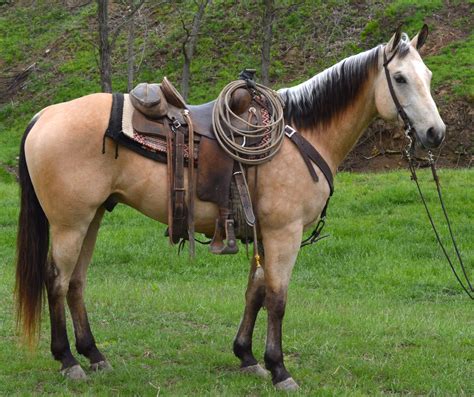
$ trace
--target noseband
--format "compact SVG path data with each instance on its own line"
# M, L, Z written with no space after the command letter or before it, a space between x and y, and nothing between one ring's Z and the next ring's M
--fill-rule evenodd
M384 61L383 65L387 82L392 99L397 109L398 114L404 123L405 135L408 141L407 146L403 152L408 163L409 169L411 173L411 178L415 183L436 238L443 252L454 275L458 282L469 297L474 300L474 289L469 278L453 234L450 221L442 197L438 176L436 170L432 152L428 150L428 160L436 186L439 200L445 217L453 246L455 250L457 259L462 271L464 283L456 270L450 257L441 239L427 205L427 203L420 187L416 173L416 167L413 160L415 129L411 121L397 98L387 66L397 54L396 48L388 60L384 49L383 53Z

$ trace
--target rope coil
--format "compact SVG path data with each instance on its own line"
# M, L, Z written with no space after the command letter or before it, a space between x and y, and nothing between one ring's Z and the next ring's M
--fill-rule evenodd
M274 157L282 145L284 136L284 127L283 102L278 93L271 89L260 84L256 84L256 88L252 90L253 97L258 96L262 96L266 99L270 121L264 125L254 124L240 117L231 110L230 106L232 95L238 88L247 88L247 83L243 80L238 80L230 83L222 90L216 101L213 111L213 117L212 121L215 134L220 145L227 154L235 160L241 163L249 165L256 165L264 163ZM269 134L269 139L263 139L258 144L246 147L246 143L249 139L262 138L266 137ZM236 121L246 126L244 128L240 128L234 125Z

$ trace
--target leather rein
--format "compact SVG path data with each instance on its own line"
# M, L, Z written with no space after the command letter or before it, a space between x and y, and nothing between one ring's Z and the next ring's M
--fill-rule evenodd
M405 135L408 140L408 144L404 150L404 157L406 158L411 175L411 178L415 183L429 220L437 240L442 250L455 277L462 288L471 299L474 300L474 289L468 277L467 272L452 231L451 225L442 196L438 175L437 174L432 152L428 150L428 159L434 181L436 185L437 192L444 216L446 220L451 240L456 253L457 260L462 270L464 282L456 270L450 257L441 239L428 207L417 178L416 170L416 166L413 159L415 133L415 129L411 121L397 98L387 65L388 66L398 51L394 50L392 55L388 60L385 51L383 51L384 62L383 65L387 82L391 96L395 104L398 113L404 124L405 131Z

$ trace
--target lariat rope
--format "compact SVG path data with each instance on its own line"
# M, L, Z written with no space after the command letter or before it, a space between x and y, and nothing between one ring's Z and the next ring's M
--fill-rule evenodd
M232 95L238 88L248 88L247 82L243 80L238 80L230 83L223 89L216 101L214 108L212 121L215 135L222 149L232 158L241 163L249 165L258 165L268 161L276 155L282 144L285 135L284 126L283 102L279 95L273 90L260 84L255 83L255 88L250 89L253 97L263 96L266 101L266 105L269 115L269 122L261 125L250 122L251 117L247 120L240 117L231 110L230 106ZM254 139L257 138L262 138L260 143L250 146L245 146L249 139ZM232 124L237 121L246 126L240 129ZM263 139L268 136L270 139Z

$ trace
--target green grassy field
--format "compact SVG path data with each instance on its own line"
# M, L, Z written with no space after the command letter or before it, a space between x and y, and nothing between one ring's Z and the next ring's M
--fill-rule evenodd
M441 256L407 171L381 174L339 174L336 180L336 192L330 207L327 230L332 236L301 252L293 274L284 326L284 349L288 369L301 386L300 395L474 395L474 304L464 295ZM190 263L185 255L178 256L163 237L163 227L128 208L120 206L105 218L89 275L86 298L93 329L99 345L114 367L112 373L92 374L87 382L79 383L63 380L49 352L49 324L45 315L39 348L33 355L19 345L15 334L12 299L16 221L18 210L18 193L16 185L5 177L0 186L0 395L178 395L274 395L271 382L245 376L238 372L238 362L230 349L242 311L248 264L244 253L228 258L213 257L200 246L197 259ZM441 170L440 177L459 244L472 275L474 251L473 232L474 221L473 170ZM254 344L257 357L262 359L265 335L266 313L262 312L257 323ZM434 187L427 172L422 172L421 182L431 191ZM434 195L429 193L430 203L435 204Z

